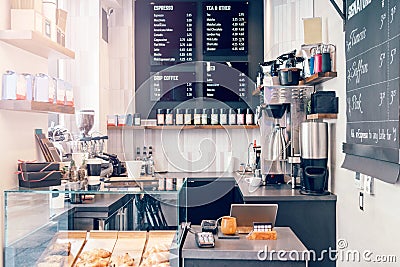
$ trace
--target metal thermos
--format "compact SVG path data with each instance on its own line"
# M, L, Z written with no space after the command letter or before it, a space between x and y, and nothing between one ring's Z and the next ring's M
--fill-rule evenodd
M322 72L322 54L320 48L317 48L316 55L315 53L314 60L314 73L317 73Z
M310 121L301 123L301 129L300 133L301 141L300 147L301 151L301 157L305 159L328 159L328 124L325 122L318 122Z
M301 164L300 162L301 172L301 183L302 187L301 192L305 194L320 195L327 193L328 177L328 170L327 166L328 158L328 124L325 122L318 122L310 121L301 123L300 136Z

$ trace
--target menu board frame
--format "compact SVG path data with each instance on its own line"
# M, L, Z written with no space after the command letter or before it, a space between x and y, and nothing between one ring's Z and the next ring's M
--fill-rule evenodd
M264 48L263 44L264 32L263 23L264 19L263 8L263 0L246 1L240 0L236 0L226 1L226 3L234 2L248 3L248 46L246 55L236 53L229 56L223 55L207 55L203 53L202 44L202 21L203 17L202 10L202 3L211 1L201 0L196 0L192 1L184 0L157 1L137 0L135 3L135 56L136 66L141 66L135 68L135 107L137 112L141 113L143 117L154 118L156 108L173 108L179 105L180 107L185 106L186 99L179 98L166 100L161 97L157 102L156 99L150 99L151 91L151 85L149 81L151 74L162 71L167 71L168 68L187 64L187 62L170 64L156 64L152 61L151 30L151 22L149 18L151 3L177 3L192 2L197 4L197 14L194 16L196 20L194 28L196 35L194 38L196 44L193 49L195 54L193 61L221 62L243 62L248 64L248 76L255 80L258 69L258 63L264 61L263 54ZM257 97L253 97L250 93L252 89L251 84L245 98L238 97L234 99L224 99L223 102L233 108L243 108L255 106L259 101ZM193 88L194 94L197 98L195 100L200 103L203 107L207 108L202 82L204 70L195 67L193 71L196 73L196 80L201 83Z

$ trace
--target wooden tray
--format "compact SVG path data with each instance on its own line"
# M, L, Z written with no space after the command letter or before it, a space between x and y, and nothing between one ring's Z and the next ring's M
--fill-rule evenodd
M60 231L54 236L46 249L42 254L38 261L37 266L43 266L47 265L44 262L45 258L52 254L51 250L52 246L56 244L60 244L69 242L71 243L71 247L69 256L65 256L65 260L63 266L73 266L74 262L76 258L80 253L85 243L86 239L87 231Z
M150 231L148 234L147 248L148 247L153 246L159 244L167 244L171 245L176 233L176 231L167 231L162 230L158 231Z
M124 231L118 232L118 236L111 258L111 262L114 262L118 256L124 256L127 252L130 257L134 259L135 266L139 266L145 246L146 242L146 232L136 231Z
M94 249L103 249L108 251L112 253L117 239L118 233L117 231L90 231L88 235L87 241L82 249L80 254L84 252L93 250ZM79 256L75 261L74 266L80 261Z

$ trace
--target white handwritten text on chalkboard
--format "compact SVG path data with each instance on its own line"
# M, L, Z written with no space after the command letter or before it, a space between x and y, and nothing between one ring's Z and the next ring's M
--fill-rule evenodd
M350 83L354 77L355 79L356 77L356 84L359 84L362 75L367 74L368 70L368 63L363 64L363 60L361 59L359 59L357 63L357 61L354 61L350 69L347 70L347 82Z
M358 139L359 139L361 143L362 143L364 139L367 140L373 140L376 145L380 141L396 141L397 139L397 130L394 126L392 130L388 129L378 129L377 133L370 130L366 131L362 131L361 129L352 129L350 130L350 134L351 138Z
M364 39L366 38L366 31L367 31L365 27L363 27L363 28L360 32L358 28L357 28L351 31L350 35L349 36L350 40L346 42L347 47L347 51L350 51L351 48L360 42Z

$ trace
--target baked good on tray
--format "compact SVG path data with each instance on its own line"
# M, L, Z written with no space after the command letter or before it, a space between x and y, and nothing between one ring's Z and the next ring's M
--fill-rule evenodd
M108 251L103 249L93 249L81 253L79 257L79 259L76 265L76 267L108 267L109 260L112 253Z
M63 243L55 243L50 246L48 250L48 255L61 255L66 256L70 255L71 247L71 242L67 242Z
M59 255L49 255L51 256L46 256L41 262L37 264L37 267L63 267L68 265L66 265L68 258L67 256Z
M122 267L135 266L135 263L133 257L132 259L128 253L124 253L126 254L115 257L117 258L112 259L112 260L109 266L114 267Z

